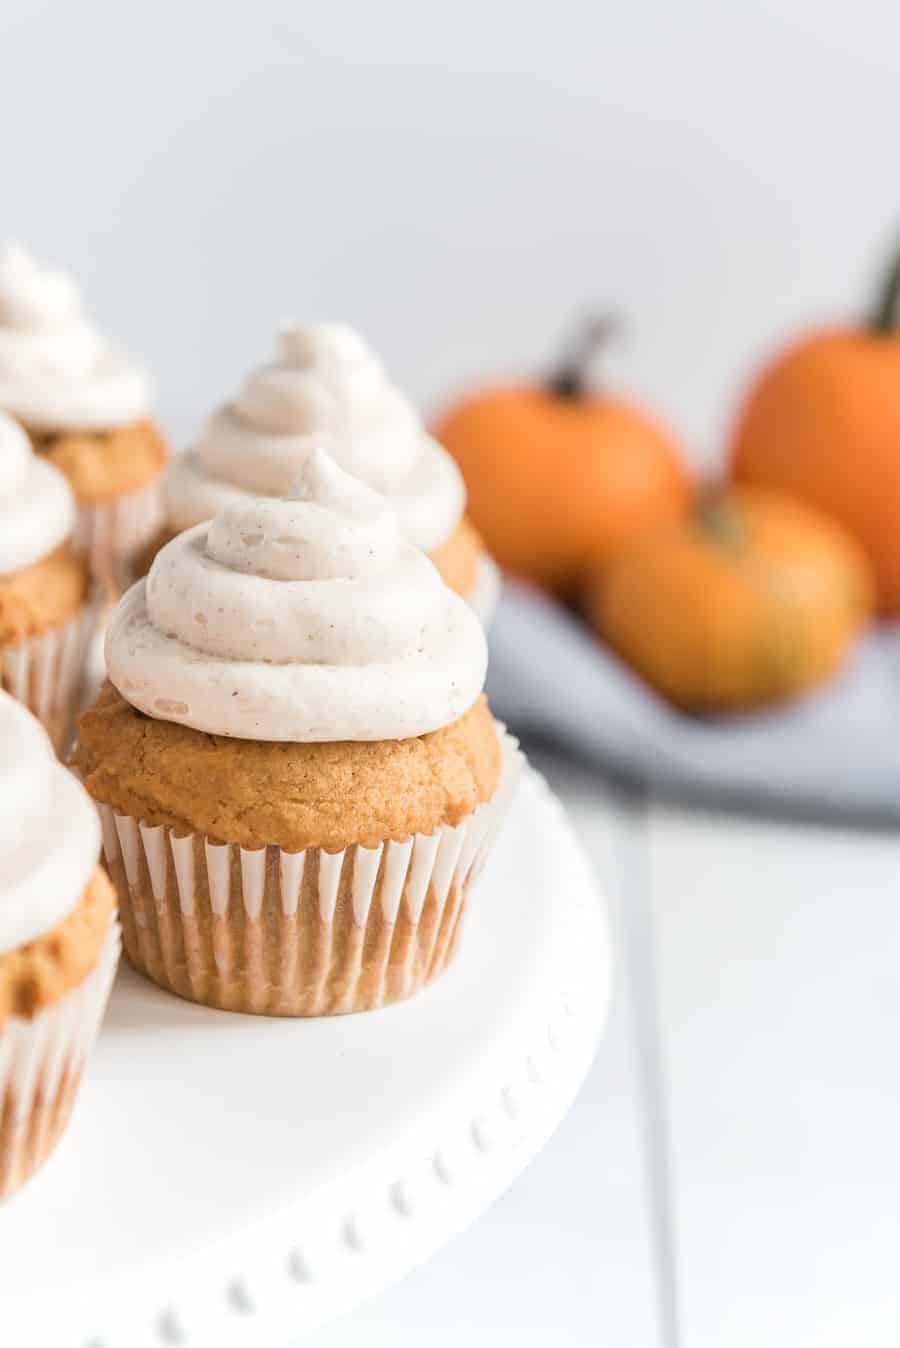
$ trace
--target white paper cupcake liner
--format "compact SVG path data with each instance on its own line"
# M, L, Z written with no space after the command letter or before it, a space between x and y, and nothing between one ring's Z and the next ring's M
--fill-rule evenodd
M488 628L499 597L501 585L500 571L495 562L487 553L483 553L478 560L475 582L473 588L466 597L468 602L484 627Z
M97 963L85 979L58 1002L29 1017L10 1016L0 1027L0 1201L12 1193L42 1165L57 1143L69 1119L85 1061L96 1038L114 978L120 947L119 925L114 919L106 936Z
M62 755L69 745L81 699L84 671L91 643L102 617L103 601L101 593L95 590L78 613L68 622L38 637L29 638L17 644L0 647L0 687L29 708L45 726L58 753Z
M372 1009L410 996L444 969L454 950L468 894L487 857L524 761L516 741L499 726L504 768L495 794L458 825L368 848L356 844L333 854L317 847L293 854L273 845L255 851L236 844L216 844L198 834L178 836L167 826L155 826L100 805L107 865L118 890L125 949L131 962L159 985L190 1000L225 1009L276 1015L323 1015Z
M164 517L162 497L162 477L161 473L149 484L133 492L124 493L107 503L95 505L80 504L74 539L75 546L87 556L93 576L104 585L121 589L127 575L129 561L162 529Z

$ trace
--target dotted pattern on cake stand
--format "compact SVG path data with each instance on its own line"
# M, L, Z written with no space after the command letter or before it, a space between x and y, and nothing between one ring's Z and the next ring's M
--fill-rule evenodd
M481 962L494 960L496 982L485 1005L483 1043L477 1035L450 1076L422 1058L420 1107L390 1117L390 1082L385 1082L387 1102L357 1101L360 1132L383 1111L391 1125L330 1170L323 1184L294 1191L288 1155L282 1201L249 1223L237 1224L223 1201L220 1229L212 1241L179 1250L179 1231L173 1231L172 1254L140 1261L104 1283L101 1267L94 1282L67 1282L65 1250L57 1249L50 1261L47 1296L39 1297L0 1285L5 1324L21 1348L194 1348L285 1343L389 1285L471 1223L512 1181L543 1144L568 1108L591 1062L609 1003L609 950L606 926L587 869L560 808L541 780L529 771L497 851L484 874L456 968L419 1000L395 1011L331 1022L328 1037L394 1036L416 1016L427 1036L429 1014L445 1018L455 995L473 998L484 983ZM136 999L125 1005L126 1033L114 1012L110 1034L119 1052L141 1052L140 1035L154 1033L146 1017L183 1006L159 993L140 1000L133 973L116 997ZM78 1165L76 1134L18 1207L20 1224L38 1223L54 1202L54 1170ZM214 1046L200 1035L194 1046L187 1028L216 1026L215 1051L229 1051L222 1014L183 1007L185 1052L209 1053ZM512 911L521 924L515 969L494 958ZM274 1022L236 1018L246 1032L234 1052L260 1052L256 1031ZM0 1210L0 1246L15 1238L17 1202ZM211 1104L209 1119L193 1119L215 1148L218 1101ZM267 1145L263 1108L251 1150ZM94 1194L94 1225L103 1222L102 1194ZM298 1111L297 1137L303 1143L303 1108ZM159 1184L165 1184L165 1157L159 1156ZM140 1225L140 1196L136 1193L133 1221ZM407 1057L416 1038L397 1048ZM127 1174L107 1181L128 1185ZM177 1110L178 1099L158 1102Z

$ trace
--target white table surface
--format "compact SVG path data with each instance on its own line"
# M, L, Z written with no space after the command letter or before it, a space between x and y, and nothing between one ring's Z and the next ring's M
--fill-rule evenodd
M486 1348L508 1343L596 1348L787 1348L894 1348L900 1340L900 1086L892 1052L900 1024L900 835L808 826L625 802L578 768L543 758L610 895L620 958L612 1020L596 1065L575 1107L551 1143L511 1191L456 1243L391 1291L313 1338L314 1348L400 1348L423 1341ZM670 1222L677 1293L667 1282L666 1221ZM653 1033L665 1097L653 1099Z
M651 1239L650 1208L636 1090L634 1043L628 984L620 961L608 1029L592 1071L572 1111L549 1144L507 1194L464 1235L396 1287L302 1342L320 1348L399 1348L459 1344L463 1333L467 1347L595 1348L607 1342L615 1348L655 1348L660 1341ZM617 945L621 947L623 911L619 902L622 836L627 826L614 795L588 788L579 772L554 763L553 776L608 895Z
M900 1343L900 1085L896 1049L900 1018L900 835L833 830L654 809L649 820L650 877L658 934L683 1348L889 1347Z

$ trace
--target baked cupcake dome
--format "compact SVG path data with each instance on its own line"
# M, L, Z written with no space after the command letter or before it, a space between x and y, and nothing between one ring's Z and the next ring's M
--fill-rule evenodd
M0 1198L7 1196L37 1169L53 1149L68 1120L86 1056L96 1034L114 974L118 948L113 887L97 865L101 837L96 812L82 786L55 760L49 741L37 721L13 699L0 692Z
M76 519L75 501L64 477L55 467L35 455L23 429L0 411L0 686L31 708L47 728L56 747L62 751L71 731L87 646L98 616L92 596L87 562L74 549L71 541Z
M452 953L469 886L489 844L515 773L516 755L493 721L481 694L486 663L485 636L469 607L446 587L426 557L402 538L392 512L383 500L317 450L310 452L292 498L231 505L212 522L182 534L159 553L147 580L132 588L113 616L106 640L111 686L81 719L77 764L106 819L106 857L120 894L126 950L137 967L181 996L229 1009L296 1015L367 1009L408 995L441 971Z
M233 399L215 411L190 449L172 462L165 487L167 538L214 517L220 510L254 496L282 496L289 492L311 447L324 447L337 464L387 498L393 507L406 540L430 555L449 587L467 597L476 589L484 549L471 523L464 517L465 489L456 463L428 434L413 407L388 380L378 359L350 327L323 324L306 327L288 322L279 333L273 362L249 373Z
M84 315L77 285L68 274L40 263L18 244L8 244L0 255L0 407L25 426L36 450L65 472L79 505L78 542L90 555L102 579L109 579L116 565L135 554L158 529L161 519L159 489L168 448L150 417L151 389L147 373L129 357L106 341Z

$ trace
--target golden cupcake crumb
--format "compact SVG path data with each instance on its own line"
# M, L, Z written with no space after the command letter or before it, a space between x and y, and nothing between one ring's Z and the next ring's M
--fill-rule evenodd
M64 920L28 944L0 954L0 1024L10 1016L31 1017L43 1008L55 1003L84 980L96 964L116 903L113 886L103 870L97 866L80 900Z
M153 826L165 823L181 833L196 832L211 839L257 849L271 843L291 852L317 846L334 851L355 844L374 846L386 839L402 840L414 833L431 834L442 825L454 826L492 796L501 775L501 751L493 719L483 696L464 716L445 728L410 739L371 742L277 743L226 738L152 718L136 710L108 683L93 707L82 715L74 760L92 797Z
M143 420L133 424L103 431L42 432L29 431L34 448L65 473L80 504L104 504L125 493L137 490L146 485L160 473L168 457L168 448L160 430L149 420Z
M18 572L0 577L0 646L17 644L31 637L40 636L63 625L79 611L85 600L89 586L89 576L87 564L68 541L36 563Z

